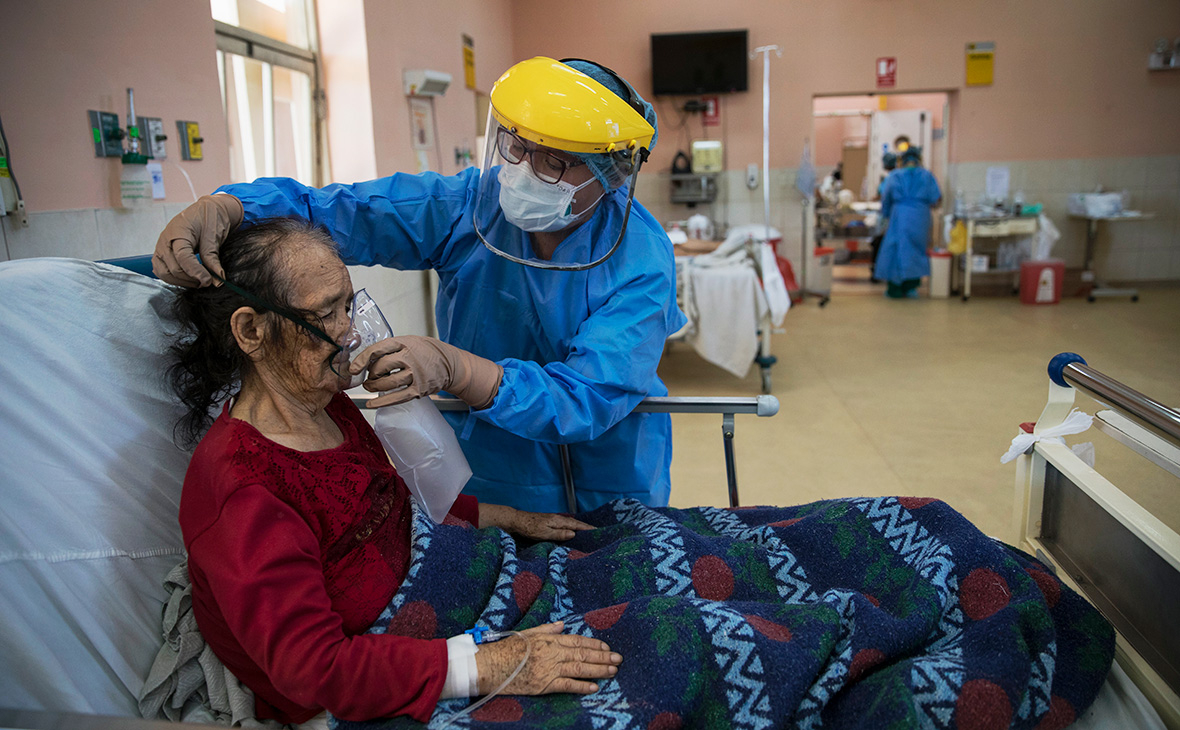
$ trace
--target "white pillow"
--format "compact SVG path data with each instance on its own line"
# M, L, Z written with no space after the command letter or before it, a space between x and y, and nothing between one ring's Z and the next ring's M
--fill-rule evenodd
M0 678L0 707L138 716L136 698L161 642L161 611L167 597L161 581L184 556L177 516L182 481L190 455L173 444L173 426L183 412L163 380L172 323L169 288L159 281L115 267L80 260L47 258L0 262L0 434Z

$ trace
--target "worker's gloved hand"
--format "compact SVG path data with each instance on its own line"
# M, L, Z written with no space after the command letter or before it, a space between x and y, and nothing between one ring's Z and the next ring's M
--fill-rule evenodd
M224 278L224 271L219 260L218 249L228 235L244 218L243 206L236 197L226 194L204 195L172 219L159 236L152 260L153 270L156 276L167 283L187 287L207 286L216 283L210 272ZM196 259L199 252L201 260Z
M501 692L507 695L538 695L558 692L588 694L598 691L598 685L593 680L614 677L623 658L600 640L562 632L565 624L559 622L543 625L521 632L523 636L514 636L498 641L480 645L475 656L478 674L478 694L485 695L496 689L516 668L525 654L526 640L533 648L522 670Z
M489 406L496 396L503 374L503 368L496 363L433 338L407 335L382 340L372 345L352 361L350 372L355 375L367 367L370 375L363 385L366 390L378 392L392 391L370 401L366 405L371 408L395 404L446 390L477 410Z

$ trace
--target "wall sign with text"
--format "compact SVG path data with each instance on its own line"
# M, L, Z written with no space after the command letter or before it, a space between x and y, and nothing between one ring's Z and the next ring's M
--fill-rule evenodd
M876 60L876 84L877 88L894 88L896 85L897 63L896 57L883 57Z
M995 46L994 42L981 42L979 43L967 43L966 48L966 86L992 85L993 81Z

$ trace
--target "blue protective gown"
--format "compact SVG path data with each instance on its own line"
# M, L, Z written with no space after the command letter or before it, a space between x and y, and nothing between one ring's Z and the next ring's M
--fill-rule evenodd
M632 497L652 506L667 506L670 490L671 424L669 415L631 413L646 395L661 396L669 392L656 373L666 338L687 321L676 304L673 249L660 224L638 202L633 205L624 241L610 260L588 271L568 272L535 269L508 261L487 250L476 236L472 222L480 173L474 168L454 176L402 174L367 182L314 189L289 179L272 178L220 188L242 200L247 221L276 216L299 216L324 225L339 243L345 263L436 270L440 281L435 310L441 340L499 363L505 370L497 396L489 408L470 413L446 413L474 473L464 492L485 501L535 511L567 512L558 444L569 444L579 509L589 510L615 498ZM620 190L608 194L593 215L558 246L553 261L597 259L615 242L626 199ZM527 234L511 228L521 249L528 250ZM507 226L501 215L492 225Z
M887 177L882 198L882 216L889 220L874 272L875 278L895 283L927 276L930 272L927 250L930 242L931 219L930 208L941 199L941 193L934 175L922 167L906 167L895 170Z

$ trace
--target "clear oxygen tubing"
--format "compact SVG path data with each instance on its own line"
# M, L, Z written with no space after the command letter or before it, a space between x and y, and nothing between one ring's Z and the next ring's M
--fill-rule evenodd
M480 707L502 692L508 685L523 669L531 654L531 640L520 632L511 630L504 631L484 631L474 635L478 637L477 644L488 643L512 636L522 636L525 642L525 654L517 666L502 683L491 692L476 702L450 716L443 724L439 726L439 730L443 730Z
M759 53L763 54L763 152L762 157L763 181L764 218L766 230L766 242L770 243L770 197L769 174L769 111L770 87L769 82L770 54L773 50L780 59L783 53L778 45L768 45L756 48L750 58L755 59Z

